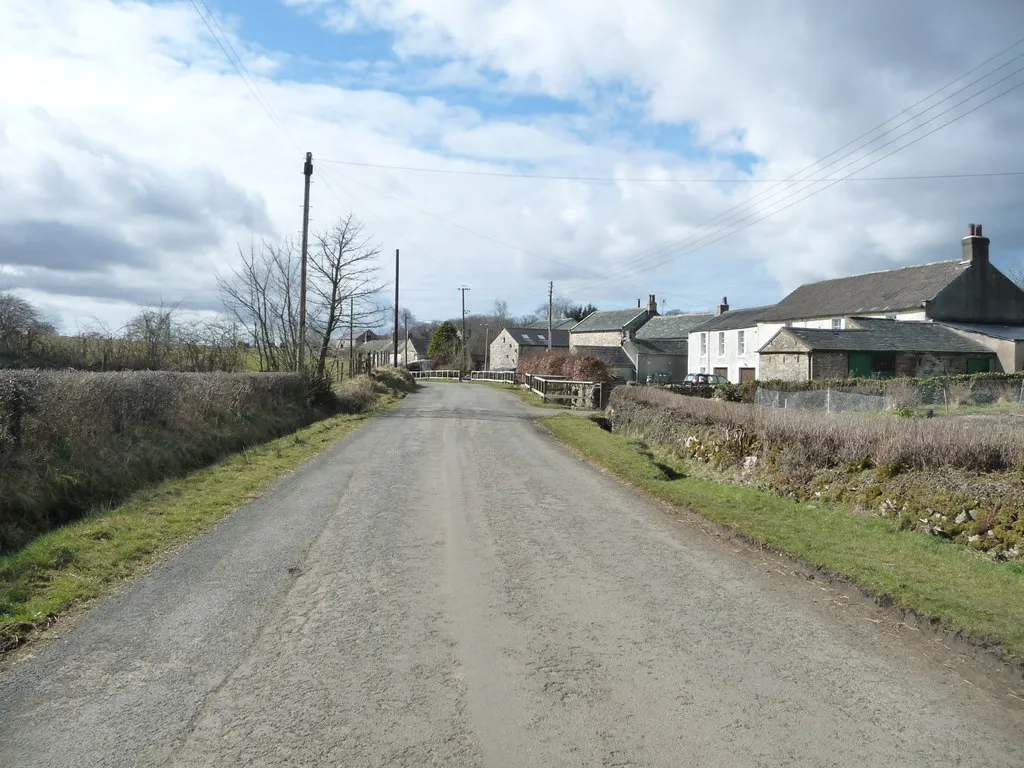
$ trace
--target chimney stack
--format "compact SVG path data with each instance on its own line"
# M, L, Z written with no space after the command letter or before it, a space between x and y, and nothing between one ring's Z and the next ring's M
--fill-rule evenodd
M648 303L648 310L649 314L654 315L658 314L657 309L656 295L650 293Z
M990 240L982 235L982 224L970 224L967 236L962 239L962 260L973 265L987 265L989 261L989 248Z
M717 315L721 315L729 311L729 307L727 297L723 297L722 302L718 307Z
M638 298L637 303L637 308L640 309L641 307L641 299Z

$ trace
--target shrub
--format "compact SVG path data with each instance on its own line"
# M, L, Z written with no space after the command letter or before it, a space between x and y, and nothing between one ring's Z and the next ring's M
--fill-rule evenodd
M606 364L597 357L586 355L574 355L564 351L546 351L539 354L533 355L520 362L518 372L540 375L559 376L578 381L609 381L613 378Z
M145 485L203 466L230 452L277 437L311 422L322 412L308 406L310 399L303 378L293 374L200 374L161 372L94 373L71 371L9 371L0 376L0 551L7 551L43 531L84 514L94 505L115 503Z
M369 377L374 381L384 385L387 390L398 392L413 392L416 388L416 383L408 369L396 366L383 366L373 370Z
M374 381L370 376L363 375L346 379L339 388L337 395L340 411L347 414L364 413L375 403L378 391Z
M867 463L875 467L961 468L976 471L1024 469L1024 432L1011 426L973 423L969 420L916 419L906 422L853 414L825 414L807 411L766 409L750 405L689 397L654 388L620 387L613 392L610 403L615 426L673 446L698 429L708 429L720 435L723 430L739 430L747 433L763 453L800 443L807 446L819 467Z
M951 382L946 386L945 391L948 404L952 406L959 406L969 404L972 398L973 388L971 382Z

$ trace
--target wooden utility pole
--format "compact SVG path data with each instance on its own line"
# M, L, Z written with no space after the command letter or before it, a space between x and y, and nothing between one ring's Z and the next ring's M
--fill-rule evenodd
M485 334L484 357L484 370L489 372L489 325L485 325Z
M552 350L552 332L553 324L552 317L553 295L553 282L549 281L548 312L548 329L547 348L549 352Z
M399 324L399 249L396 248L395 255L395 292L393 314L393 359L392 364L398 366L398 346Z
M468 344L468 340L466 334L466 327L465 318L466 314L465 305L465 292L471 289L468 287L463 286L458 289L461 293L462 299L462 348L463 368L466 369L466 361Z
M350 298L350 317L349 328L350 334L349 357L348 371L350 376L353 375L354 336L354 298Z
M300 372L305 372L306 343L306 304L309 214L310 186L311 178L313 168L311 152L307 152L303 172L305 177L304 190L303 220L301 250L301 277L299 309L299 335L298 368Z

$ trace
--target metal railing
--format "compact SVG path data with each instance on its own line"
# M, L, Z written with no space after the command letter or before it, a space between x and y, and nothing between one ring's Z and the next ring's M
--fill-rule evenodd
M481 381L507 383L513 384L516 383L516 373L513 371L470 371L466 378L471 381Z
M457 370L432 370L430 371L410 371L412 377L417 380L426 379L457 380L461 380L461 372Z

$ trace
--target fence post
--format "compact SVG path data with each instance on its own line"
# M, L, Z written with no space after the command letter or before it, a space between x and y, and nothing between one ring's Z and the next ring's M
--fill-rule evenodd
M831 413L831 389L827 387L826 394L826 413Z

